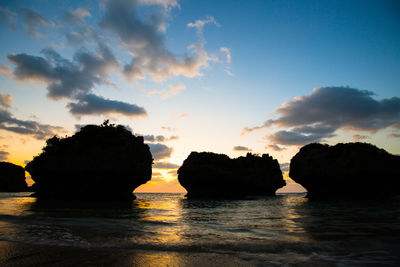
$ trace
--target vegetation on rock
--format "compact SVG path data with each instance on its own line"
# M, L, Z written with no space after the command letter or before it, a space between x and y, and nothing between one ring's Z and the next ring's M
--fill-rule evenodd
M267 154L263 154L262 157L249 153L244 157L230 159L227 155L208 152L192 152L179 169L178 172L178 179L180 183L188 192L187 197L201 197L224 198L229 197L233 198L242 197L250 195L274 195L276 190L285 185L278 161Z
M153 160L148 145L144 144L143 137L136 137L121 125L115 126L105 121L101 126L89 125L82 128L71 137L60 138L56 136L48 139L42 153L34 158L26 167L35 182L34 188L36 196L47 198L88 198L121 199L134 197L132 191L137 187L151 179L152 165Z
M393 155L370 144L364 143L341 143L333 146L314 143L302 147L298 153L291 159L289 176L296 182L300 184L307 189L309 198L384 198L393 196L399 193L400 177L400 156Z

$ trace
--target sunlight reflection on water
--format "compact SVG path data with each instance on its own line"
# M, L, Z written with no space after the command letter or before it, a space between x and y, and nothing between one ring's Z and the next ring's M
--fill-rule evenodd
M295 262L299 260L335 262L339 256L345 260L365 263L386 260L390 263L398 261L399 243L394 237L400 234L400 209L397 201L380 203L368 202L310 202L301 194L280 194L276 196L242 200L204 200L188 199L182 194L137 194L137 199L129 202L106 202L54 201L48 202L38 201L27 193L10 194L0 193L0 240L23 244L61 246L72 248L109 249L128 249L133 261L152 262L153 258L160 262L175 265L194 256L182 255L178 253L211 253L235 255L253 261L270 259L283 263ZM11 245L3 245L11 250ZM367 259L362 255L369 253ZM137 258L138 253L144 254ZM149 253L142 251L154 251Z

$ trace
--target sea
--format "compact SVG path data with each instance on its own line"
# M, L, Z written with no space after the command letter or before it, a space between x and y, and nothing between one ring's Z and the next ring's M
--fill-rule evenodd
M68 266L74 256L85 257L82 253L78 254L70 253L63 258L63 251L97 251L92 257L93 267L101 264L120 266L121 255L125 257L143 254L148 256L131 265L156 266L192 266L205 264L208 256L210 265L243 266L400 266L400 198L384 201L311 201L306 198L304 193L284 193L269 197L253 197L235 200L215 200L187 199L184 194L166 193L135 193L137 199L125 202L79 201L72 196L69 201L40 201L26 193L0 193L0 265L8 266L42 265L47 251L53 251L50 255L59 254L56 262L47 262L47 266ZM20 246L23 248L13 252L1 253ZM191 255L196 255L197 263L191 262ZM187 259L180 262L180 257ZM163 261L168 256L168 262ZM31 261L23 260L28 257Z

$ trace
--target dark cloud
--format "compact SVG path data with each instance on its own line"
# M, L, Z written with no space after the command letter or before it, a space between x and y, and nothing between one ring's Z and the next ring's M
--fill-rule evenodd
M156 162L153 164L153 168L164 169L175 169L180 167L181 166L173 163L167 162Z
M0 92L0 108L2 107L7 108L11 107L12 97L10 94L1 94Z
M289 131L283 130L267 136L270 141L278 144L285 145L302 145L314 142L322 142L327 138L335 136L332 134L327 135L321 134L305 134L293 131Z
M161 135L145 135L137 134L135 135L143 136L144 140L150 142L165 142L179 139L179 136L172 136L168 137Z
M281 147L275 144L269 144L271 145L267 145L265 148L274 150L275 151L282 151L286 149L283 147Z
M4 161L8 159L9 153L5 151L0 151L0 161Z
M288 163L284 163L280 164L280 167L282 172L288 172L289 170L290 164Z
M119 0L107 0L105 3L105 13L99 24L103 29L113 32L118 36L122 44L134 55L131 62L124 67L124 71L127 76L131 78L138 78L143 79L147 73L155 80L161 80L173 75L183 75L189 77L201 75L199 72L201 68L207 67L209 63L212 59L203 48L204 41L191 45L192 54L179 56L172 54L166 47L166 39L164 35L165 27L164 17L165 13L156 8L153 9L154 12L144 19L138 15L138 7L141 1ZM154 3L160 3L160 1L154 1Z
M251 151L253 150L249 148L244 146L234 146L233 149L235 151Z
M64 15L65 27L66 29L65 36L69 44L74 45L80 45L88 43L92 40L100 41L102 38L85 20L86 17L92 17L89 11L83 8L78 8L78 9L66 11Z
M43 36L42 35L37 29L38 27L43 26L52 26L55 24L54 23L44 18L42 15L35 11L27 8L20 8L19 13L22 17L22 23L25 28L27 33L32 36L39 37Z
M91 93L96 85L111 84L108 80L110 70L118 68L118 61L108 47L102 43L98 43L99 48L97 53L92 53L82 49L75 54L72 61L66 59L60 56L57 52L50 48L43 49L42 54L46 57L40 57L23 54L8 55L8 59L16 66L13 73L16 80L40 80L47 83L47 96L52 99L70 98L76 101L68 103L67 107L73 115L80 116L86 115L113 114L121 114L129 117L140 116L146 116L147 113L145 109L134 104L126 103L121 101L106 99Z
M66 108L69 108L71 114L78 116L87 115L110 114L119 114L131 117L143 116L147 116L147 113L145 109L136 105L114 100L106 99L92 94L88 94L77 97L78 101L77 103L68 103Z
M76 8L78 9L66 11L64 15L64 19L68 22L72 24L77 24L84 23L85 18L87 17L91 17L91 15L89 11L87 9L83 8Z
M394 133L390 134L387 136L390 138L400 138L400 134Z
M282 128L292 128L289 130L280 131L269 136L271 140L279 144L296 145L304 144L308 142L316 142L335 136L335 132L340 129L344 130L349 129L361 131L365 131L373 133L386 128L391 127L396 128L400 123L400 98L396 97L385 99L377 100L373 98L374 94L373 92L346 87L324 87L314 89L313 93L309 95L294 98L277 109L276 113L280 114L279 118L266 121L264 125L252 128L245 128L244 133L263 128L274 126Z
M118 62L108 47L103 44L99 43L99 53L94 54L84 50L75 53L73 61L62 58L57 52L50 48L43 49L41 53L45 55L45 58L23 54L14 54L8 55L8 59L16 66L13 73L16 79L21 80L39 80L47 82L48 97L54 99L59 99L65 97L71 97L88 93L95 87L93 86L107 83L108 71L112 68L118 67Z
M148 144L153 157L155 160L156 161L170 157L173 151L173 148L171 148L163 144L158 143L150 144L152 143Z
M80 33L82 32L77 32L73 31L75 32L67 32L65 35L65 36L67 40L70 45L81 45L85 43L87 39L87 35Z
M0 22L4 22L10 29L15 30L16 30L16 20L17 14L6 8L0 7Z
M62 127L49 125L40 123L36 121L30 120L20 120L14 117L9 111L0 109L0 129L20 134L33 136L35 138L40 140L48 138L57 134L57 133L64 132L64 130Z

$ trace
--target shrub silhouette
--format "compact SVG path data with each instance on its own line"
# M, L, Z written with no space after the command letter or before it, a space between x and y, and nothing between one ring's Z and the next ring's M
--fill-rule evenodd
M122 199L134 197L132 191L137 187L151 179L152 157L148 145L144 144L143 137L136 137L122 126L109 125L106 120L101 126L89 125L82 128L71 137L60 138L56 136L48 139L42 153L27 164L26 169L31 175L35 183L33 187L35 191L35 196L46 198L91 198Z
M278 161L267 154L263 154L262 157L247 153L246 157L242 157L231 159L226 155L207 152L192 152L184 162L178 171L178 179L180 183L188 192L187 197L193 197L232 198L243 197L249 195L274 195L276 190L286 185L283 179Z
M0 192L20 192L27 191L28 189L25 179L25 171L23 167L11 163L5 162L0 162Z
M393 155L368 143L340 143L334 146L313 143L302 147L298 153L291 159L289 176L296 182L300 184L307 189L309 198L319 199L324 198L384 198L393 196L399 193L400 177L400 156Z

